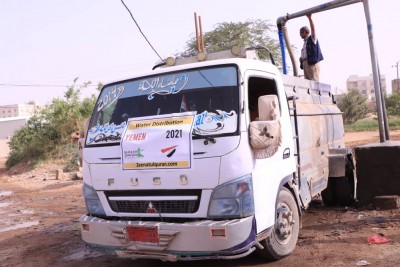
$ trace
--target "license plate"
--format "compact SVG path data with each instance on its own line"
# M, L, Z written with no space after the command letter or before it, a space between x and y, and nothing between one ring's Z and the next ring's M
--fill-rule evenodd
M147 243L159 243L158 227L154 226L155 227L143 226L128 226L126 227L127 233L127 238L129 241L133 241Z

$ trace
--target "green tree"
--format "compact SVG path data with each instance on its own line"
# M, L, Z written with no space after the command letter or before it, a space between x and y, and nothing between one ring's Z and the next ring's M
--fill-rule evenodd
M76 85L77 77L73 83L66 91L63 98L59 98L53 99L51 104L38 112L28 120L27 124L15 133L12 137L9 143L10 149L10 153L6 163L8 168L22 161L31 161L35 162L51 158L56 159L64 159L67 164L76 161L78 153L77 144L75 143L76 139L71 138L71 134L81 132L83 125L82 123L85 118L89 117L95 105L96 97L93 95L80 100L81 89L85 88L90 85L90 82L86 82L82 85Z
M9 168L19 162L33 160L33 161L42 159L56 144L60 137L54 127L46 121L44 114L45 113L39 112L29 119L26 125L16 132L12 137L9 143L10 151L9 156L6 162L6 166Z
M86 82L81 85L77 86L76 83L79 78L75 78L73 85L68 88L64 94L64 98L59 98L53 99L52 103L44 112L45 118L50 124L54 126L56 130L60 135L62 140L69 139L72 132L74 131L78 131L82 129L82 122L85 118L90 116L93 109L95 100L95 96L93 94L90 98L86 98L80 101L81 89L89 86L92 82Z
M343 120L345 124L349 124L353 123L358 120L366 117L369 111L366 102L367 98L363 95L356 89L350 89L344 96L339 99L337 104L339 108L343 113Z
M268 48L273 55L276 62L280 62L280 50L278 41L270 36L277 33L276 26L271 24L266 20L256 19L258 20L251 20L244 22L240 22L236 23L232 22L225 22L217 24L213 30L204 34L204 45L207 53L217 52L225 50L229 50L234 46L246 47L251 46L260 45ZM197 49L196 38L195 36L186 42L186 47L184 52L179 53L176 55L185 57L189 56L193 56L197 54ZM261 50L259 54L260 58L269 58L268 52Z
M388 116L389 115L396 116L400 116L400 92L396 92L398 93L391 94L390 96L385 96L386 106Z

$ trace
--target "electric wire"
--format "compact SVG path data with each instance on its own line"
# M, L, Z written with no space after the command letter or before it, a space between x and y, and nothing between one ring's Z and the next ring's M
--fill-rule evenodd
M0 86L15 87L69 87L72 85L60 85L42 84L10 84L0 83ZM76 85L74 86L81 87L85 86L90 87L88 86L93 87L98 86L93 84L94 85Z
M50 84L22 84L4 83L0 83L1 88L5 86L10 87L61 87L66 88L64 87L68 87L71 85ZM121 0L122 3L125 7L129 13L132 19L136 25L142 35L152 49L156 54L161 61L165 61L162 58L150 42L141 29L139 25L133 16L133 15L130 10L124 2L125 1ZM98 86L93 84L91 85L85 85L88 87L94 87ZM75 85L79 87L84 85Z
M162 58L152 45L145 35L142 31L140 27L135 19L132 14L130 10L124 2L125 1L121 0L122 3L125 7L129 13L134 22L142 35L145 39L152 49L157 55L161 61L165 61Z

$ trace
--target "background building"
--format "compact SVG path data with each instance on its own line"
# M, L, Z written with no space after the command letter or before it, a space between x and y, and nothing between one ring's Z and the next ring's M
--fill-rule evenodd
M394 80L393 79L391 83L392 89L392 94L400 92L400 79L395 79Z
M31 116L32 117L35 113L37 111L44 107L39 105L32 102L25 104L20 104L4 105L0 106L0 139L9 138L13 135L15 131L16 131L25 125Z
M373 76L371 73L369 76L362 76L352 75L348 78L346 83L347 87L347 90L355 89L359 91L359 92L367 97L367 104L370 109L375 110L376 108L375 89L374 85ZM386 92L386 79L384 75L381 75L380 79L382 92L384 95Z
M20 104L4 105L0 106L0 118L21 117L30 117L34 115L35 111L39 110L42 107L32 102L30 103L24 104Z
M9 118L0 118L0 139L9 139L15 132L16 131L23 127L27 122L29 118L27 117L13 117Z

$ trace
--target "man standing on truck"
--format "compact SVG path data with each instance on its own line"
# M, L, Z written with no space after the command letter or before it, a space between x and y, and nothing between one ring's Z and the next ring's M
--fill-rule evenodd
M310 13L306 16L308 17L311 29L311 36L310 34L310 30L307 26L303 26L300 30L300 37L304 40L304 44L301 53L300 62L300 66L304 71L304 75L305 79L313 80L315 81L319 81L319 76L320 70L319 65L319 61L323 60L323 56L319 44L317 37L316 39L315 27Z

